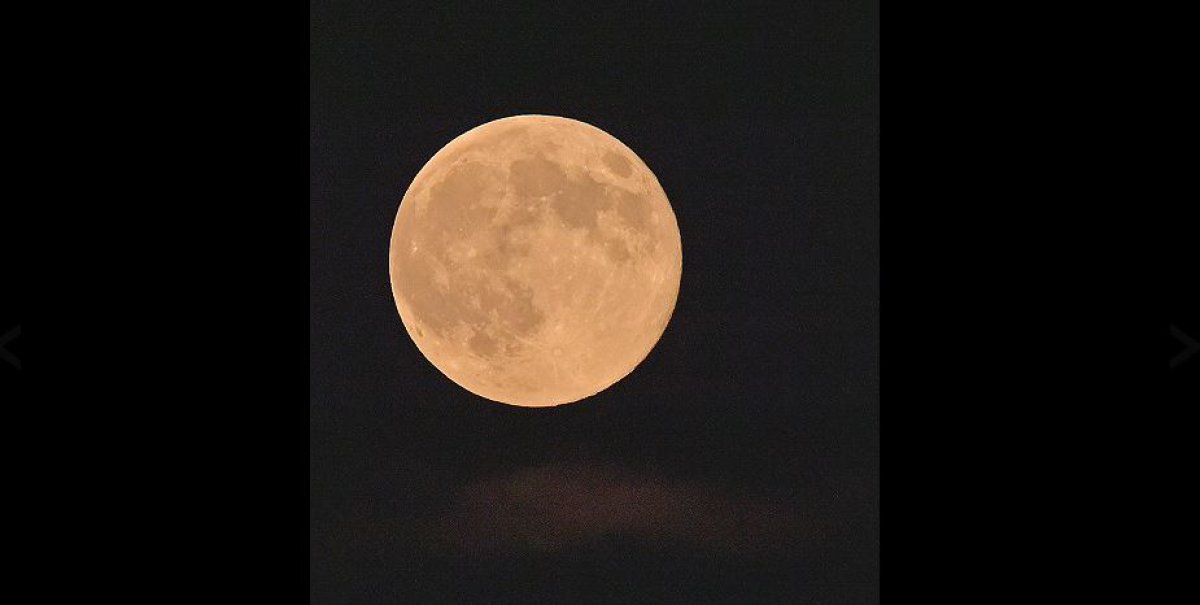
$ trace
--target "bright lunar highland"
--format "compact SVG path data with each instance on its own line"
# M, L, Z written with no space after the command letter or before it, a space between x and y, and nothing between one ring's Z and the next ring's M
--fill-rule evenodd
M559 117L526 115L492 121L464 133L445 146L420 170L401 201L390 241L390 275L393 295L405 328L420 352L441 372L466 390L488 399L517 406L542 407L573 402L598 393L625 377L646 357L662 335L676 305L682 270L682 248L676 217L656 176L629 148L607 133L586 123Z

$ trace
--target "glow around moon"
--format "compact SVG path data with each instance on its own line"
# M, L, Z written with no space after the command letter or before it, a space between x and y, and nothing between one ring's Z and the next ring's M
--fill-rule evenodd
M505 118L476 127L448 143L418 173L401 202L391 237L390 271L393 294L405 328L420 351L438 370L462 387L485 398L512 405L538 407L568 403L593 395L625 377L646 357L662 335L675 306L682 270L681 241L676 219L662 187L648 167L626 145L599 129L572 119L533 115Z

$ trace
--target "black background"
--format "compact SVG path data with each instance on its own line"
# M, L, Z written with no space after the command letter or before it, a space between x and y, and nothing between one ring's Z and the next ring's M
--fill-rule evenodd
M1182 457L1195 372L1171 372L1172 406L1158 398L1165 368L1161 282L1169 283L1171 322L1194 334L1190 260L1195 223L1174 219L1166 230L1139 212L1149 193L1110 186L1129 166L1074 160L1073 144L1111 148L1084 101L1060 93L1066 64L1023 54L1014 33L1047 16L915 6L889 12L889 201L879 204L879 18L877 6L815 3L782 8L693 4L679 10L624 6L498 9L317 2L310 7L72 13L80 44L43 49L50 69L19 62L17 73L35 75L11 100L51 110L53 119L14 114L34 135L13 177L37 185L2 205L0 325L21 324L21 370L0 378L12 439L13 500L55 562L60 584L165 599L343 602L512 601L875 602L879 593L879 335L887 333L889 585L893 591L953 602L1006 592L1025 597L1058 571L1064 545L1106 545L1108 525L1085 522L1093 474L1105 495L1160 493L1154 474ZM474 399L436 374L406 340L387 293L385 238L402 191L427 157L460 132L489 119L524 112L558 113L591 122L624 140L657 172L679 217L686 257L680 303L662 342L635 373L595 399L556 411L512 410ZM756 560L710 548L684 549L610 536L570 552L493 557L429 556L405 524L445 505L461 487L550 460L715 490L733 497L771 497L835 530ZM880 272L880 209L887 225L887 266Z
M623 602L634 600L689 602L873 602L878 587L879 249L879 45L877 9L870 3L804 3L759 8L712 3L659 11L630 6L470 8L452 4L417 8L353 2L315 3L311 17L311 351L312 593L314 602ZM594 124L625 142L654 170L673 204L684 244L684 271L677 309L662 340L635 373L593 398L553 410L508 409L474 396L445 379L410 343L394 307L387 272L389 237L400 198L420 167L450 139L485 121L526 113L561 115ZM704 543L683 546L619 531L547 551L511 543L492 554L434 553L405 527L414 519L450 507L468 484L546 467L556 482L565 466L588 475L601 467L663 483L687 481L700 493L729 493L735 508L756 497L786 498L788 512L824 529L754 559Z

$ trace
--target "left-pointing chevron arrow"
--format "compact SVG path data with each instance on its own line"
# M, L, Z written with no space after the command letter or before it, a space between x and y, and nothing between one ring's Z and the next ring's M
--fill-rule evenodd
M18 325L0 338L0 358L11 364L19 370L21 369L21 364L19 359L10 351L6 349L6 346L20 335L21 326Z
M1173 369L1186 361L1196 353L1200 348L1200 344L1193 338L1183 332L1177 327L1172 325L1170 329L1173 337L1185 345L1185 349L1171 359L1170 366Z

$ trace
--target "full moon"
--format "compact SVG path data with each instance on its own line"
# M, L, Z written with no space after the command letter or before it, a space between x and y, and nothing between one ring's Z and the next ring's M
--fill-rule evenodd
M682 270L681 239L675 215L657 178L635 153L611 135L589 124L561 117L524 115L491 121L462 134L438 151L417 174L401 201L392 232L389 264L392 292L405 329L421 353L445 376L470 392L496 402L524 407L546 407L577 401L600 392L628 375L643 361L661 337L676 305Z

